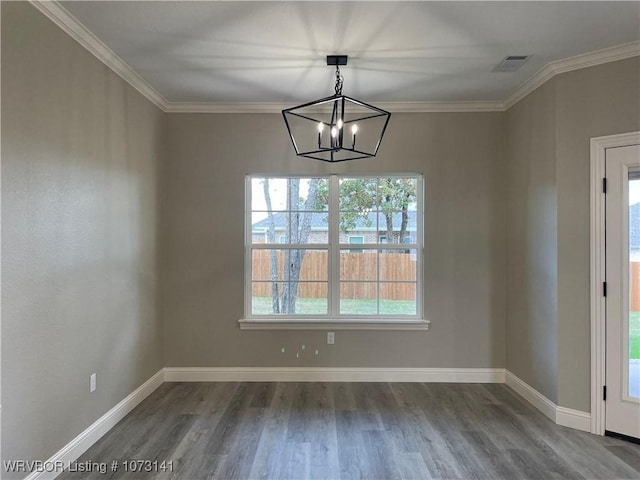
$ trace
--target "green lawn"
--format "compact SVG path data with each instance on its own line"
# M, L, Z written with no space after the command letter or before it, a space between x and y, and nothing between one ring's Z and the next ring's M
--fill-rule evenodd
M341 302L341 314L377 314L377 304L376 300L361 300L343 299ZM415 301L385 300L380 300L380 314L416 315L416 306ZM296 304L296 312L300 314L327 314L327 299L315 298L298 298ZM256 315L267 314L273 313L271 299L270 297L252 297L252 313Z
M640 359L640 312L636 311L637 312L630 312L629 327L629 355L630 359Z

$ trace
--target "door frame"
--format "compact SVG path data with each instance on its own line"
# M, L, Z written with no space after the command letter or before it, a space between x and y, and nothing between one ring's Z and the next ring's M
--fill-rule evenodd
M603 387L605 383L606 349L605 341L606 337L606 300L603 294L603 283L606 279L605 246L605 195L603 191L603 180L605 176L606 149L640 144L640 131L621 134L591 138L590 171L590 280L591 368L591 433L600 435L604 435L605 431L606 408L603 398Z

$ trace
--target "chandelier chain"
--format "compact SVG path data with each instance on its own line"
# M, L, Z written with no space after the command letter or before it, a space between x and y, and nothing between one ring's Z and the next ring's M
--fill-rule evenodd
M338 66L336 66L336 72L335 91L335 95L342 95L343 80L344 80L340 72L340 70Z

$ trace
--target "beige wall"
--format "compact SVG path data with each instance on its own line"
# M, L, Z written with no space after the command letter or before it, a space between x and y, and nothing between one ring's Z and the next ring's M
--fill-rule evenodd
M506 256L507 260L506 289L506 365L509 370L551 400L557 401L557 207L557 196L555 172L555 145L556 135L555 112L556 79L552 79L507 111L507 196Z
M175 114L168 116L169 153L164 178L163 237L166 247L164 257L165 366L297 366L424 367L504 367L504 113L456 113L452 114L394 114L378 158L332 165L294 156L280 115L259 114L251 115ZM239 331L237 320L243 317L243 282L244 178L248 173L327 173L347 173L419 172L425 175L426 244L424 288L426 317L433 322L428 332L337 332L335 346L327 347L325 332L261 331ZM303 344L321 349L318 357L308 354L295 359L295 347ZM279 352L282 346L288 347L286 355Z
M558 192L558 371L559 405L586 411L590 411L590 319L589 198L590 138L640 130L640 56L568 73L557 76L557 117L556 172Z
M507 201L508 205L507 236L507 368L560 406L583 411L590 411L590 343L589 240L590 138L640 130L640 57L634 57L556 76L507 111Z
M156 305L158 282L158 197L157 182L163 118L161 112L26 2L2 2L2 352L2 460L47 459L162 367L162 329ZM97 372L97 392L89 394L89 374Z

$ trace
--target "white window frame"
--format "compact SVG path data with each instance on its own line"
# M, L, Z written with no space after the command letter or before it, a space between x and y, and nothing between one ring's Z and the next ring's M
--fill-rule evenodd
M244 304L245 317L238 321L241 329L246 330L264 329L269 330L322 330L326 329L339 330L428 330L430 322L423 317L423 278L424 180L421 174L395 173L396 174L344 175L319 175L315 174L295 175L252 174L246 176L245 185L245 300ZM416 315L359 315L331 314L339 311L340 279L340 251L352 249L356 244L346 243L340 243L339 218L339 196L334 192L339 192L339 180L345 178L416 178L418 190L416 197L416 222L415 243L410 244L376 243L367 243L357 244L357 248L365 250L413 249L417 252L416 285ZM256 178L282 179L295 178L325 178L329 179L328 232L328 244L306 244L302 246L298 244L253 244L252 239L252 180ZM252 301L252 250L266 250L301 249L323 249L328 251L328 315L251 315Z

